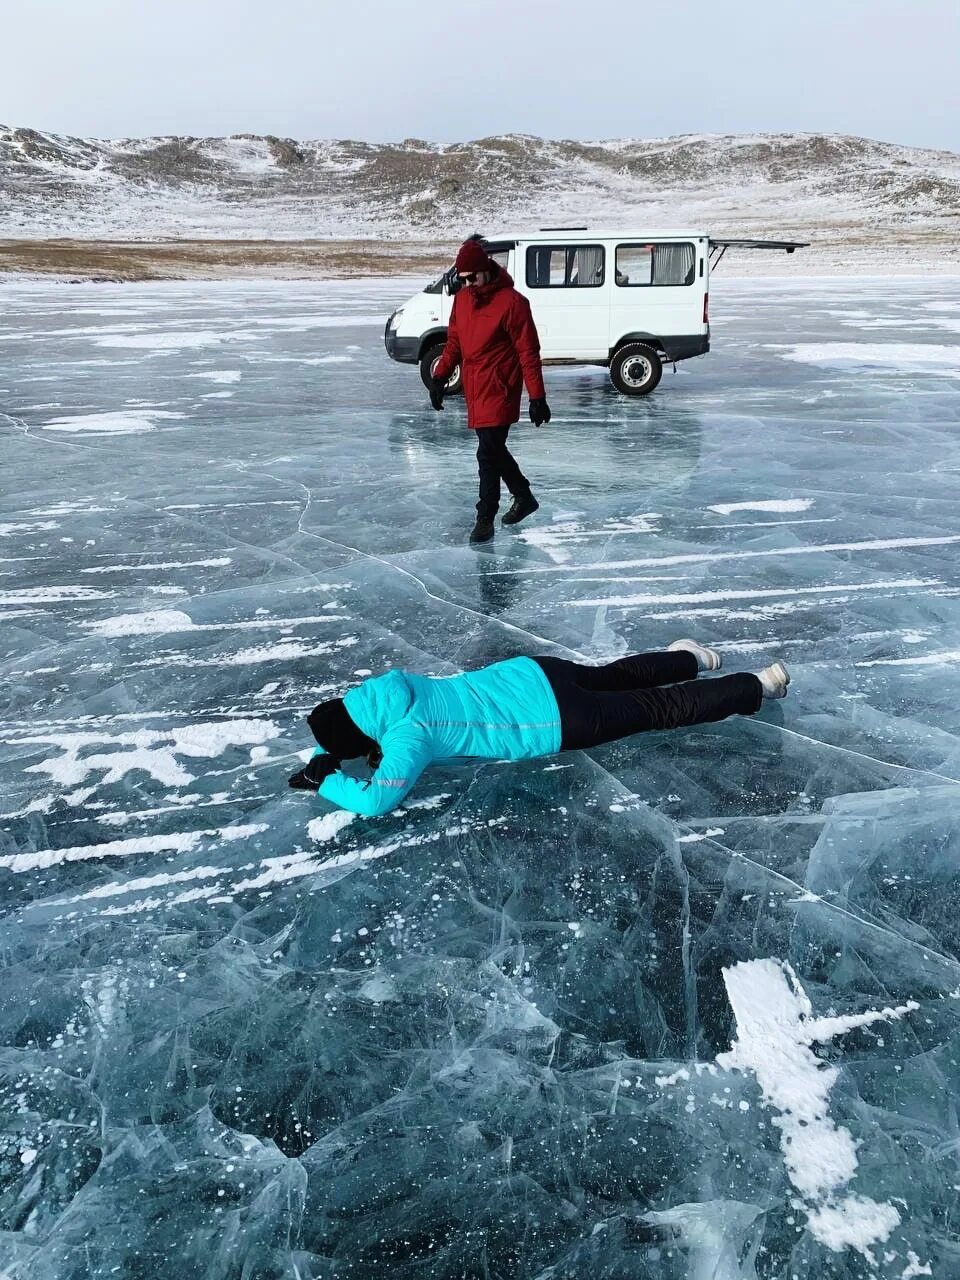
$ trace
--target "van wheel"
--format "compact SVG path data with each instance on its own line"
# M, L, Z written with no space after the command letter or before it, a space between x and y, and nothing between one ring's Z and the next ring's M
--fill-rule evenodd
M662 373L662 363L656 351L647 345L638 343L630 343L617 350L610 363L609 370L611 380L618 391L626 395L636 396L649 394L659 383Z
M444 349L443 344L437 344L426 349L421 357L419 365L421 378L425 386L429 391L433 375L433 371ZM457 395L462 394L462 378L461 369L458 364L446 384L446 395Z

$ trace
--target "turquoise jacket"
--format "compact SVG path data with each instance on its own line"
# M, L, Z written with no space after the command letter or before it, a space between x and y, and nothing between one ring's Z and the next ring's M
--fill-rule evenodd
M542 668L530 658L522 657L499 662L482 669L451 677L425 677L398 670L367 680L344 696L345 707L357 726L378 743L384 758L369 781L355 779L339 770L327 776L317 793L337 806L367 816L383 815L400 804L430 763L476 758L517 760L553 754L560 750L561 730L558 704Z

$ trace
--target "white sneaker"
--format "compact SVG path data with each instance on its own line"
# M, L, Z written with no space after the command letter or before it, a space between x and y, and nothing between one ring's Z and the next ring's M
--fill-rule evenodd
M784 664L776 662L760 671L754 673L760 681L763 688L763 698L784 698L787 693L787 687L790 682L790 676Z
M720 653L715 650L702 645L692 639L687 638L677 640L668 645L668 651L682 650L692 653L697 659L699 671L709 671L721 669L722 661Z

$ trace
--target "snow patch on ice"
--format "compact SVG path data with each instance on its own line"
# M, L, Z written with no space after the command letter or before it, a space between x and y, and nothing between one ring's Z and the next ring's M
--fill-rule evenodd
M772 557L817 555L846 551L898 550L909 547L950 545L960 542L960 535L937 535L900 538L860 540L846 542L820 543L755 550L715 551L677 554L620 560L595 561L578 564L575 569L581 574L588 571L610 572L633 568L658 568L688 564L747 560ZM565 566L551 565L516 571L533 574L566 572Z
M949 650L940 652L903 658L879 659L857 661L854 665L859 668L866 668L878 666L909 666L946 665L953 666L960 662L960 650ZM915 643L915 641L905 641L909 643Z
M176 411L155 409L120 410L89 414L80 414L51 419L42 425L42 430L74 434L83 433L109 435L122 435L154 431L159 420L183 419L186 414Z
M114 881L98 885L81 893L63 898L50 900L49 906L72 906L83 901L98 900L153 890L189 881L223 877L225 871L224 867L200 866L179 872L161 873L150 876L136 877L123 881ZM145 908L146 904L140 903L141 908Z
M162 352L218 346L230 341L248 341L256 339L259 335L245 331L224 331L203 330L191 332L155 332L143 334L112 332L92 337L97 346L113 348L131 348ZM74 336L86 336L83 332Z
M192 561L174 561L122 564L113 564L105 566L87 567L80 571L85 574L107 574L119 572L136 572L144 570L164 570L203 567L209 567L216 568L229 566L232 562L231 557L216 557Z
M138 635L163 634L169 632L191 630L195 626L189 616L181 611L169 610L154 610L142 613L121 615L100 621L82 624L97 635L103 637L116 637Z
M884 1241L901 1220L896 1208L856 1194L840 1195L857 1171L856 1144L850 1132L830 1119L827 1100L840 1071L818 1059L809 1046L871 1022L896 1020L920 1006L911 1001L902 1006L842 1017L815 1018L811 1004L790 963L760 958L724 968L723 976L737 1025L737 1037L729 1052L716 1055L719 1066L755 1075L766 1103L778 1113L773 1121L780 1134L789 1179L807 1204L809 1226L815 1237L834 1252L852 1246L873 1262L869 1246Z
M870 1261L875 1262L869 1246L885 1241L902 1220L898 1210L890 1203L879 1203L869 1198L851 1194L837 1202L822 1205L808 1213L808 1224L814 1237L832 1251L840 1252L849 1247L853 1247Z
M243 666L269 662L288 662L329 653L340 648L351 647L359 642L358 637L353 636L326 643L312 643L305 641L289 640L242 649L202 659L192 652L168 654L136 664L145 667L172 666L211 667Z
M185 375L186 377L204 379L211 381L218 384L227 384L239 382L243 376L241 370L210 370Z
M791 498L787 499L779 499L748 501L710 505L707 509L722 515L727 515L739 511L781 512L801 512L807 510L814 505L813 500L808 498Z
M0 606L15 605L56 604L66 601L97 601L111 598L115 593L82 586L66 585L39 587L18 590L10 590L0 591Z
M117 734L88 732L61 734L34 734L16 738L17 744L53 745L63 753L25 768L26 772L45 773L60 787L77 786L93 772L103 772L102 783L117 782L133 769L141 769L159 782L175 787L195 780L175 757L215 758L230 747L260 745L280 735L280 728L270 720L239 719L220 722L199 722L162 730L139 730ZM82 755L88 748L109 748L90 755Z
M558 564L564 564L572 559L569 547L577 546L593 538L610 538L616 535L659 533L661 514L648 512L603 521L599 527L593 527L576 519L560 518L557 514L549 526L524 528L516 535L520 540L545 552Z
M629 607L645 605L698 604L732 600L744 600L854 592L894 588L898 590L941 585L940 579L901 579L856 584L840 584L820 586L750 590L712 591L671 595L643 594L570 600L566 607L584 607L593 608L603 606Z
M690 1077L689 1069L681 1068L669 1075L659 1075L655 1077L655 1084L659 1087L670 1087L675 1085L681 1081L689 1081Z
M125 614L94 622L81 622L81 626L101 637L115 637L190 632L263 630L274 627L285 631L299 626L348 621L348 615L331 612L310 616L249 618L231 622L195 623L185 612L173 610L153 610L141 613Z
M268 830L270 825L263 823L132 838L98 844L39 850L32 852L0 856L0 864L15 873L49 868L63 863L159 852L187 853L195 849L203 839L216 838L229 841L245 839Z
M914 1280L915 1277L923 1275L932 1275L932 1270L929 1264L921 1264L919 1257L913 1250L908 1250L908 1266L901 1272L901 1280Z
M827 367L848 368L866 368L892 373L926 373L960 379L960 346L901 343L849 343L836 342L800 344L785 348L769 343L767 349L773 349L784 359Z
M0 537L8 537L20 534L32 535L36 533L53 530L61 527L57 521L21 521L15 522L0 523Z
M354 821L354 814L342 810L338 810L309 821L307 829L308 835L314 842L322 842L331 840L344 828Z
M403 809L407 811L415 810L424 811L434 810L442 806L445 801L451 799L451 793L439 793L435 795L416 800L409 800L404 802Z

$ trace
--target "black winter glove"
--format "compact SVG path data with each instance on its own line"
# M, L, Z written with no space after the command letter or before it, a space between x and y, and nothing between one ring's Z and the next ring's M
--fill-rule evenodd
M551 418L551 412L545 397L530 399L529 406L529 414L530 420L534 425L538 427L550 422Z
M446 385L445 381L437 378L432 378L429 390L429 396L432 407L438 411L443 410L443 402Z
M305 767L289 777L288 784L291 788L316 792L325 779L339 768L339 762L331 756L325 754L312 757Z

